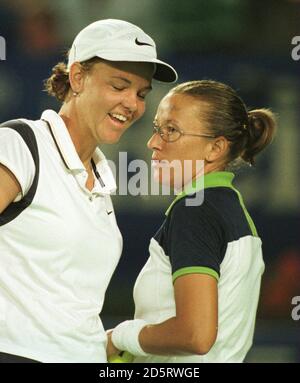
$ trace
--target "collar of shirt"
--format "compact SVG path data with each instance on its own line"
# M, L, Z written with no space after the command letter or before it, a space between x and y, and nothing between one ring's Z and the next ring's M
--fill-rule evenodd
M234 178L234 173L223 171L218 172L213 172L202 175L194 180L184 187L182 191L178 194L167 210L165 214L168 215L176 202L182 198L191 195L200 191L208 188L219 187L227 187L239 192L233 187L232 182Z
M64 121L54 110L45 110L42 114L41 119L49 123L49 126L55 143L65 165L70 170L76 172L87 171L79 157ZM94 173L98 182L96 182L93 191L94 192L102 194L112 194L116 189L116 183L112 172L104 155L101 150L97 147L95 151L92 159L95 165Z

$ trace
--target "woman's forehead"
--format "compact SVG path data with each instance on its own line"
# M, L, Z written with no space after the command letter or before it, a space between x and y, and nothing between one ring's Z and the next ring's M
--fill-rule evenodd
M158 106L157 115L162 115L166 116L171 115L181 115L186 117L189 116L195 116L195 114L199 115L199 113L207 104L206 102L191 96L183 94L167 94L163 99Z
M151 82L155 68L154 69L154 64L143 62L120 62L104 61L98 64L99 70L102 69L111 74L116 74L114 75L121 74L134 75L140 77L147 80Z

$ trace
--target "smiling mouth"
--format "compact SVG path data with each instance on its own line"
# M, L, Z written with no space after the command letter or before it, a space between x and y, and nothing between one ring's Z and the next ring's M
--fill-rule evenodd
M129 122L129 118L128 117L121 114L115 113L108 113L112 121L116 122L114 123L125 124L128 120Z

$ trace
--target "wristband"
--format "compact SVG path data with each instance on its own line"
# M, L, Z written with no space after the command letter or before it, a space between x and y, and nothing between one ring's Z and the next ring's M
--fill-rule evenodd
M138 319L133 320L128 320L119 324L112 332L112 341L115 347L123 351L127 351L131 354L135 356L146 356L150 355L143 351L138 340L139 334L143 327L144 327L148 324L144 320Z

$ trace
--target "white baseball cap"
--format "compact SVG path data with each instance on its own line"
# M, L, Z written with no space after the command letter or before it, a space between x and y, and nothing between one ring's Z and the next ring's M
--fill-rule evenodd
M99 57L111 61L149 62L155 64L155 72L153 76L156 80L163 82L171 83L176 81L178 77L177 73L173 67L166 63L157 59L156 46L152 38L141 29L135 25L125 21L114 19L107 19L94 22L89 25L79 32L75 38L69 53L67 69L75 62L81 62L94 57Z

